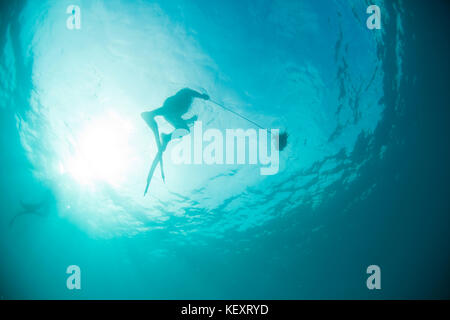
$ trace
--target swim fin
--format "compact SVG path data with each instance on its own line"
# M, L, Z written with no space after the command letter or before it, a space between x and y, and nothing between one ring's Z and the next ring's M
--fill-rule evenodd
M155 157L150 170L148 174L146 187L144 193L144 197L147 193L149 188L150 183L157 165L160 160L161 162L162 156L162 151L159 151Z
M158 163L159 162L160 163L161 175L164 182L165 182L165 176L164 176L162 156L164 151L166 150L167 146L171 139L171 135L169 134L163 134L162 138L163 142L163 145L162 145L154 159L147 178L147 184L144 192L144 196L147 194L151 180L154 174L154 170L155 170Z

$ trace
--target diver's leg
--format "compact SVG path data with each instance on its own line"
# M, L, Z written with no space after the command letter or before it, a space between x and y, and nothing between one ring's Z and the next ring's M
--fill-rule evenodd
M162 143L159 132L158 126L155 120L154 121L154 117L159 115L163 115L163 107L150 112L145 112L141 113L141 116L154 133L156 144L157 144L158 152L163 151L162 148ZM163 181L165 181L165 177L164 175L163 168L161 171ZM160 161L161 167L162 169L163 167L163 162L162 157L160 157Z
M160 150L155 157L154 159L151 167L147 178L147 182L146 187L144 192L144 196L147 194L150 183L154 173L154 171L158 163L162 157L162 153Z
M184 120L180 117L173 117L169 115L165 115L165 119L176 129L186 129L189 133L189 128L187 125L185 120ZM166 148L172 137L172 135L170 134L162 134L161 137L161 144L163 144L159 146L159 150L165 151ZM165 178L163 166L163 161L162 156L160 159L161 175L163 179L164 183L165 182Z
M159 151L161 148L161 142L157 123L154 119L154 117L162 114L162 108L160 108L150 112L143 112L142 111L141 116L153 132L154 134L158 149Z
M171 134L166 134L162 133L161 136L161 143L162 141L161 151L163 152L166 150L167 146L171 139ZM164 182L165 182L165 177L163 163L163 157L161 157L160 160L160 165L161 175Z
M160 167L161 171L162 179L165 180L163 169L163 164L162 157L163 153L167 147L167 146L171 139L171 135L167 134L163 134L162 137L163 143L161 148L158 152L154 159L147 178L147 184L144 192L144 196L147 194L149 186L158 162L160 162Z

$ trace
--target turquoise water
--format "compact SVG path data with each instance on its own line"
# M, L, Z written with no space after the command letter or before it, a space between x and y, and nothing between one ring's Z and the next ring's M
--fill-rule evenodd
M367 29L366 1L88 1L16 1L2 6L0 25L0 84L1 153L0 294L4 299L209 299L425 298L448 297L448 192L448 187L429 173L442 160L441 176L448 177L446 149L432 159L422 157L421 146L434 153L440 140L426 141L425 136L437 127L426 121L435 119L421 109L413 95L418 81L409 45L415 40L407 5L401 2L375 1L382 11L382 30ZM184 87L193 88L265 126L289 131L288 147L280 153L279 173L263 177L256 165L179 165L165 155L165 183L157 169L148 197L142 197L147 171L157 150L150 131L140 117L140 113L160 107L165 99ZM207 128L252 128L249 123L205 101L195 100L191 108ZM366 286L366 268L373 263L382 269L382 291L369 291ZM66 289L66 267L77 264L82 271L81 290ZM81 29L68 30L66 8L73 3L81 9ZM20 216L10 226L10 220L28 204L41 204L36 213Z

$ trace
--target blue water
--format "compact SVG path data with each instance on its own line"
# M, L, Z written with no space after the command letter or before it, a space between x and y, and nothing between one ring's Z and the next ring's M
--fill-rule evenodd
M449 47L445 37L438 32L446 29L444 12L429 9L426 3L381 1L215 1L17 1L2 4L0 20L0 114L1 126L0 295L2 299L309 299L449 298L449 274L448 157L446 120L448 102L437 94L430 98L417 93L426 86L437 91L445 88L446 80L438 78L434 87L420 77L420 72L448 71L447 60L424 67L416 59L426 54L420 40L432 33L437 39L433 53ZM288 130L288 147L280 153L279 173L263 177L256 165L178 165L165 155L165 183L157 169L148 197L142 197L148 168L157 148L139 113L160 107L166 98L185 86L208 94L216 100L266 127ZM250 123L206 101L195 100L191 109L207 128L252 128ZM374 263L382 269L382 290L366 289L366 268ZM376 3L382 11L382 30L368 30L366 7ZM81 270L81 290L66 289L66 267L77 264ZM66 8L73 3L81 9L81 29L66 28ZM433 28L426 20L424 29L419 29L410 11L439 13ZM11 226L10 221L27 204L42 203L37 213L19 216Z

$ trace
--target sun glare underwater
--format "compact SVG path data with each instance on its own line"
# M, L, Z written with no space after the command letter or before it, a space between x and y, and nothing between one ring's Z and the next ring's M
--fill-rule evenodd
M406 113L405 82L413 79L404 62L407 40L402 2L374 1L382 10L382 29L367 28L367 1L160 1L42 0L3 2L0 24L0 101L2 140L1 267L1 298L38 299L116 298L135 299L209 298L366 298L415 297L418 293L401 286L375 294L365 288L366 268L373 263L396 269L387 277L395 278L403 267L397 266L395 241L400 222L382 206L386 185L404 177L395 171L408 132L401 130ZM164 158L165 181L157 167L147 195L143 196L148 169L158 150L153 134L139 114L161 107L166 98L188 86L259 124L285 132L276 175L260 175L260 166L244 164L176 164L166 151ZM204 129L255 128L250 122L206 100L194 99L189 113L201 120ZM65 286L68 265L79 265L83 276L82 290L69 291ZM70 28L67 24L76 7L80 24ZM158 117L161 132L171 132L171 125ZM391 227L370 224L376 214ZM33 205L32 213L13 217ZM405 253L401 262L412 261Z

